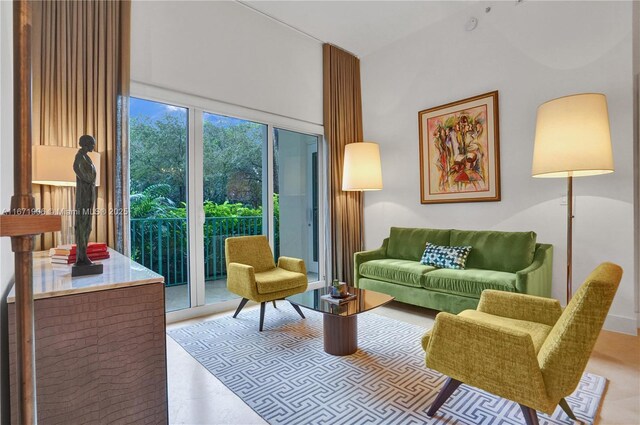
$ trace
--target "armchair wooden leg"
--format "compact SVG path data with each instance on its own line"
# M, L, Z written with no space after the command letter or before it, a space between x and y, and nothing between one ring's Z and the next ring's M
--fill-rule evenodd
M295 304L290 302L290 303L292 306L303 319L305 318L305 317L301 310L299 306Z
M243 297L233 316L233 318L236 318L237 316L249 300Z
M263 329L264 319L266 304L266 302L262 302L260 308L260 318L259 331L262 331Z
M434 416L437 411L451 395L461 384L461 382L449 377L443 386L435 400L430 407L427 414L430 417Z
M273 307L276 308L277 308L276 304L276 300L273 300L272 303L273 303Z
M578 421L572 410L564 398L560 400L559 404L562 409L567 415L568 417L574 421Z
M533 409L522 404L519 404L523 414L525 421L526 425L539 425L538 417L537 414L536 410Z

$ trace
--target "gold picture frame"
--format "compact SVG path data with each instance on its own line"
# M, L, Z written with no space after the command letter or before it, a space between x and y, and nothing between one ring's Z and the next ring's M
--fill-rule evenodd
M420 199L422 204L466 202L479 202L500 201L499 121L498 90L420 111L418 115L419 132L420 178Z

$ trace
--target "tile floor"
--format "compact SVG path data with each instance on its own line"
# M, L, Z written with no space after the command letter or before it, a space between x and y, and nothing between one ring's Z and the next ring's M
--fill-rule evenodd
M195 360L175 342L167 336L169 410L170 424L239 424L244 425L265 424L266 422ZM588 371L607 377L609 381L597 424L640 425L640 336L630 336L612 332L602 331L587 367ZM374 310L375 313L398 320L424 327L425 331L432 326L436 311L425 309L396 302L387 305ZM179 327L215 318L233 312L227 312L172 324L169 328ZM248 308L258 307L254 305Z

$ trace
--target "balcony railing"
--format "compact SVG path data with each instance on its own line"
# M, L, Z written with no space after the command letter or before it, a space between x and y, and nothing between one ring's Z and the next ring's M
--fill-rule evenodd
M166 286L182 285L188 283L188 227L186 218L136 218L131 220L131 257L135 261L164 276ZM224 241L227 237L262 234L262 217L258 216L248 217L209 217L205 219L204 230L205 280L214 280L226 278L226 267L224 249ZM278 248L278 225L277 220L275 224L276 246ZM276 247L276 259L278 253Z

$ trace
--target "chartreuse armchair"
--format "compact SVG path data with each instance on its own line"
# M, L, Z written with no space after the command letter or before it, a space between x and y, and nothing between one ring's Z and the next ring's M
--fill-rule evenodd
M483 291L477 310L466 310L457 315L442 312L437 315L434 327L421 340L426 353L426 366L449 377L427 413L432 417L462 382L519 403L527 425L538 424L537 410L551 415L558 405L574 420L576 419L565 399L576 389L614 297L622 275L622 269L613 263L603 263L592 272L563 311L558 301L529 295L490 290Z
M307 290L307 279L305 262L301 259L286 257L279 257L277 267L266 236L253 236L231 237L225 240L225 249L227 272L227 288L230 292L240 295L242 299L233 317L237 316L249 300L260 303L260 318L259 331L263 330L266 303L270 301L276 306L275 301ZM297 305L291 304L301 317L306 318Z

